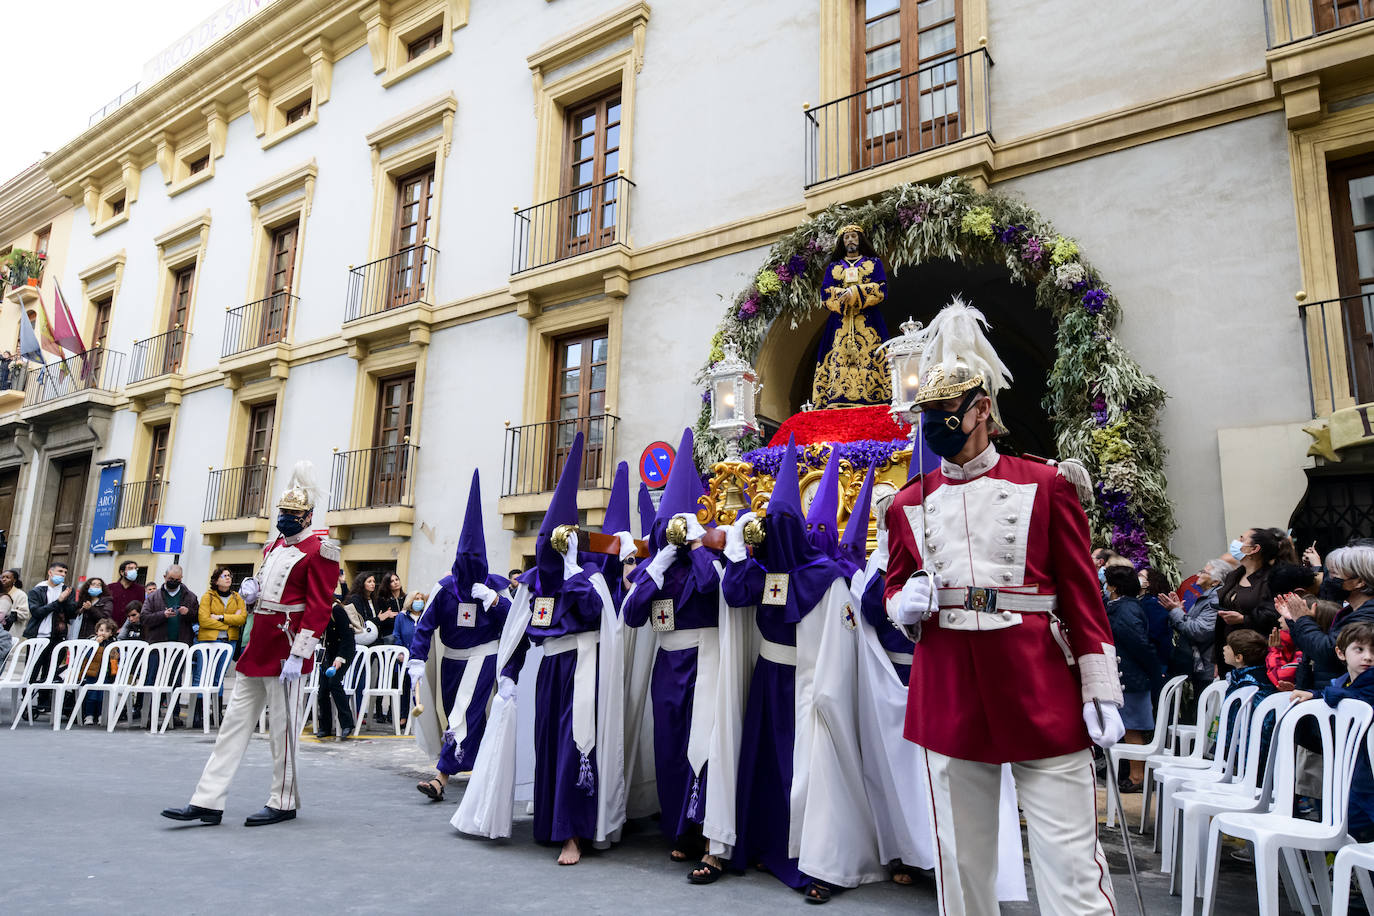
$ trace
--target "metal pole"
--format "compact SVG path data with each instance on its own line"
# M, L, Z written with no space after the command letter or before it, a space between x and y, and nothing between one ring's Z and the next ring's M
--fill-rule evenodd
M1105 779L1108 789L1109 803L1115 803L1129 872L1141 916L1148 916L1143 900L1127 820L1116 779L1116 767L1115 760L1109 748L1103 748L1108 767ZM1105 720L1100 701L1095 698L1093 702L1101 731L1105 731Z

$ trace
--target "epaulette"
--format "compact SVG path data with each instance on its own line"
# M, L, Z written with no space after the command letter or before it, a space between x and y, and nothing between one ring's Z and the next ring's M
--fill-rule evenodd
M320 540L319 552L322 557L333 562L339 562L341 557L341 548L339 542L333 539L323 536Z
M1091 503L1094 497L1092 479L1086 467L1079 459L1070 458L1057 461L1040 457L1024 452L1021 457L1027 460L1042 464L1055 469L1056 473L1070 483L1085 506Z

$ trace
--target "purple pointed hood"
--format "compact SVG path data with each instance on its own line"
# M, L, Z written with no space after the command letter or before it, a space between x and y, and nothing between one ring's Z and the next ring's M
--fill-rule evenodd
M536 538L535 592L546 596L555 594L562 585L564 564L563 558L553 547L550 541L553 530L561 524L577 525L578 521L577 492L582 470L583 444L583 434L578 431L566 456L564 465Z
M603 533L614 535L622 531L630 531L630 506L628 476L629 470L627 462L621 461L618 465L601 529Z
M855 502L838 549L838 559L841 567L847 576L851 576L866 565L866 553L872 497L874 470L870 465Z
M650 533L656 513L655 507L647 484L641 482L638 494L638 511L640 526L640 538L648 540Z
M485 583L488 577L488 566L481 506L480 483L479 471L474 470L471 482L468 502L454 561L451 568L452 585L455 595L461 600L470 600L472 584Z
M790 582L783 619L794 624L815 606L837 578L842 578L843 574L833 558L810 541L801 507L795 440L789 439L766 511L764 541L755 549L754 558L768 573L788 573Z
M666 544L665 534L667 523L675 514L694 513L698 510L698 498L704 493L694 459L694 438L691 428L685 428L655 516L650 535L651 550L656 552Z
M808 538L813 545L832 557L837 554L839 541L838 520L839 499L838 488L838 457L832 448L807 514L807 526Z

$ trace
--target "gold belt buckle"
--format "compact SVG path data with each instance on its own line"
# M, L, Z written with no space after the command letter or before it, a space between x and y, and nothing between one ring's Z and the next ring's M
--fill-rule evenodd
M997 590L993 588L975 587L967 587L965 591L964 609L984 613L994 613L996 609Z

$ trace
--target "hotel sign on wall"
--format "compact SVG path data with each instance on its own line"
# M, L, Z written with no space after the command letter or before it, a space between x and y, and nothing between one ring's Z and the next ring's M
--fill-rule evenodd
M142 86L146 88L170 73L274 2L274 0L232 0L145 64L143 70Z

